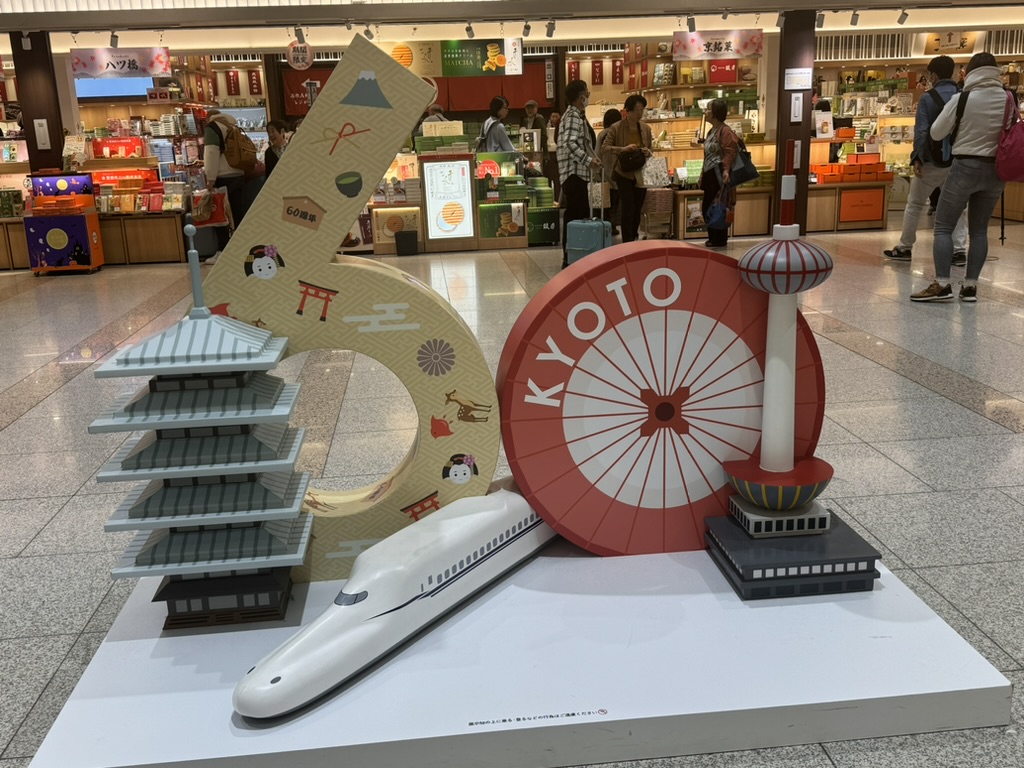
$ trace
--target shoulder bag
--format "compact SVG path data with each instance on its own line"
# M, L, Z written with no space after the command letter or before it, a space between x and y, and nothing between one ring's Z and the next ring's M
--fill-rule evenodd
M750 152L748 151L742 138L737 135L737 139L738 149L736 158L730 170L729 186L734 187L747 182L757 179L759 175L752 161Z
M647 159L642 150L643 146L643 126L639 123L640 143L640 148L625 151L619 154L618 164L619 170L625 173L629 173L641 170L646 163Z

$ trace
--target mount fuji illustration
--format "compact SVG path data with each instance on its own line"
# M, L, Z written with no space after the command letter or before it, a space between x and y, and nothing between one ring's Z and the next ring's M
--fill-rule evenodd
M355 84L346 96L339 102L344 105L361 106L388 109L393 108L381 90L375 72L370 69L361 71Z

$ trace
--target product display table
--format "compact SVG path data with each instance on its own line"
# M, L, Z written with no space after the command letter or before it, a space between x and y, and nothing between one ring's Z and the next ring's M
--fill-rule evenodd
M318 614L334 598L341 582L299 585L286 622L235 629L162 631L164 606L149 602L159 580L141 580L32 762L32 768L155 766L239 768L415 765L419 767L506 765L558 766L1006 724L1010 717L1010 683L883 566L874 591L836 596L741 602L705 552L611 558L592 558L559 539L533 560L322 702L281 721L247 722L232 712L231 695L236 681L261 657Z

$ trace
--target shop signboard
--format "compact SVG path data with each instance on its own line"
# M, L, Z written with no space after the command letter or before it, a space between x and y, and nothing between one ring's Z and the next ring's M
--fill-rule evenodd
M228 70L226 74L227 96L240 96L241 92L240 83L240 74L238 70Z
M290 43L286 52L286 60L292 69L301 71L309 69L312 65L314 60L314 52L311 46L307 43L295 40Z
M475 236L473 209L471 159L465 159L423 163L424 196L426 201L426 221L428 237L435 240L442 239L471 238Z
M259 96L263 95L262 76L260 70L252 69L247 70L247 77L249 88L249 94L252 96Z
M319 93L327 82L333 70L316 68L300 71L286 69L282 70L284 90L285 114L292 116L303 116L308 113L311 105L311 97Z
M395 43L390 52L391 58L421 77L473 77L523 74L522 38L499 38L482 40L412 41Z
M73 77L77 79L96 78L155 77L168 77L172 76L169 50L166 46L153 48L120 48L74 49L70 51Z
M748 29L744 30L719 30L703 32L676 31L673 36L672 57L674 61L713 59L755 58L762 56L764 38L762 29Z
M923 44L924 54L929 56L940 54L970 55L974 53L979 39L979 33L956 30L944 30L940 32L923 33L924 40Z
M709 66L709 83L713 84L718 83L734 83L738 82L737 59L730 59L728 60L715 60Z

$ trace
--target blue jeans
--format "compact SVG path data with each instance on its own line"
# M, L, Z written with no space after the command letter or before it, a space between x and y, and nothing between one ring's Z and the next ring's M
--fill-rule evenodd
M955 158L946 178L935 214L933 256L936 277L939 282L949 282L953 252L953 231L965 207L968 213L969 252L965 278L977 280L988 254L988 227L996 205L1003 191L1004 183L997 175L995 163L973 158Z

